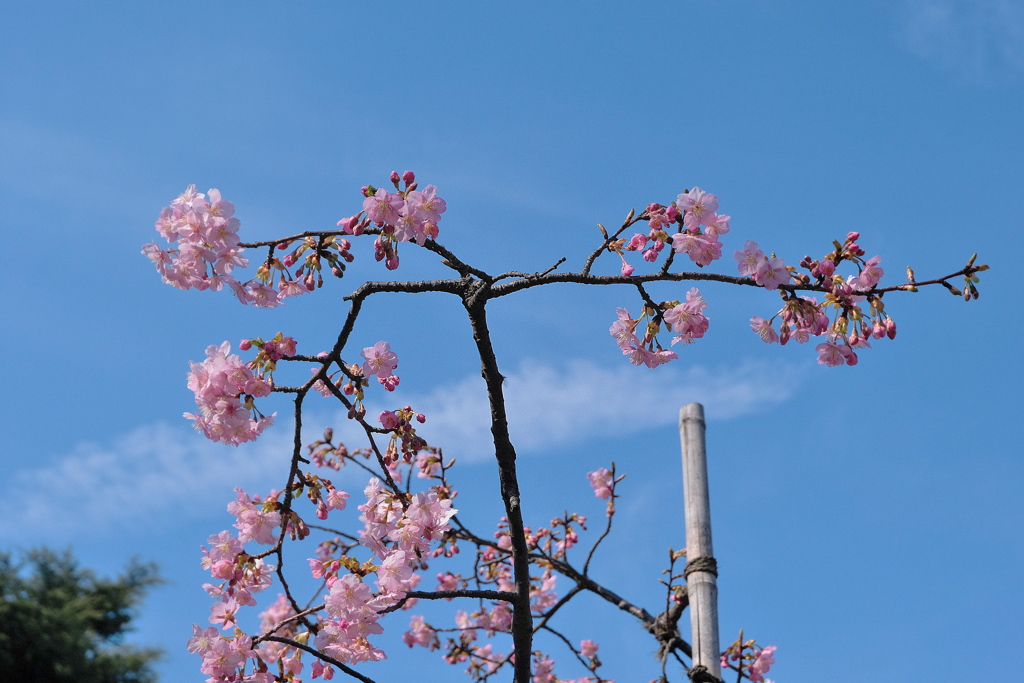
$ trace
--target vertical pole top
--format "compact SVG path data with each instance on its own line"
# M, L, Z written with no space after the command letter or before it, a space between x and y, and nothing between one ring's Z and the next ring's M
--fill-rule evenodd
M690 420L694 420L704 422L704 409L702 404L696 402L692 402L682 407L680 411L680 427L682 427L684 422Z

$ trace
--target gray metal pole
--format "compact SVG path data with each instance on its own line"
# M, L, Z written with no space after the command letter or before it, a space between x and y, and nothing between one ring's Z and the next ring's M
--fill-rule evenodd
M682 450L687 556L686 576L692 629L693 668L706 667L706 672L721 680L720 653L717 606L717 569L713 554L705 443L705 426L703 405L692 402L681 409L679 422Z

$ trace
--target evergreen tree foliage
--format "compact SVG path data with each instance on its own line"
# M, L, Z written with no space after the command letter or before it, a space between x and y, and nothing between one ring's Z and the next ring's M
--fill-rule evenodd
M80 569L69 551L57 552L43 548L26 552L23 562L16 562L9 553L0 553L0 681L29 683L153 683L157 676L150 665L162 654L159 649L134 647L123 643L123 634L129 629L134 607L139 604L148 588L161 582L155 564L142 564L133 559L120 577L115 580L97 577L91 570Z

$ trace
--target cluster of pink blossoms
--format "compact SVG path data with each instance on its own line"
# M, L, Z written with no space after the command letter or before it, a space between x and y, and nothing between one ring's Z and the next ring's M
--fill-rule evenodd
M881 297L871 293L884 274L879 256L864 260L864 251L857 243L860 233L850 232L843 243L836 242L836 249L819 261L805 256L800 265L810 274L797 273L795 268L786 268L779 259L766 259L755 243L748 241L745 249L735 254L741 273L748 274L769 290L792 279L803 284L814 282L827 288L823 303L810 296L783 295L785 304L770 321L755 315L751 320L751 328L767 343L785 344L792 339L802 344L817 336L824 336L827 340L816 346L819 364L830 366L855 365L859 362L856 350L870 347L869 339L895 338L896 324L885 312ZM836 265L846 260L857 265L859 273L845 278L836 273ZM831 320L825 311L826 307L836 310L835 320ZM782 319L778 330L773 327L774 318ZM866 312L861 304L866 300L869 306ZM771 261L779 261L777 268Z
M235 288L238 284L231 274L236 267L244 267L249 263L242 255L237 233L240 223L234 216L234 205L222 198L218 189L210 189L207 196L197 192L195 185L190 185L170 206L163 209L155 225L158 232L171 244L176 244L176 249L165 250L154 244L143 245L143 253L153 261L164 282L180 289L220 290L226 284Z
M775 645L759 648L752 639L743 643L742 636L721 654L721 668L726 669L734 669L754 683L773 683L770 679L763 678L775 662L774 653L777 649Z
M242 606L253 606L257 604L253 594L263 591L271 585L275 567L244 553L245 542L252 541L269 545L276 541L274 529L281 524L281 515L273 510L277 498L272 494L265 503L251 497L239 488L237 492L237 499L228 505L228 511L237 517L238 537L225 530L207 540L211 548L202 547L202 564L220 584L206 583L203 588L217 601L211 606L210 622L225 630L234 629L234 636L220 636L215 628L200 629L198 625L193 625L193 636L187 643L188 651L199 654L203 660L201 671L208 675L209 682L254 683L270 683L274 677L267 678L266 672L255 672L249 676L242 674L247 659L260 659L252 646L251 638L238 630L237 614Z
M751 319L751 327L765 342L786 344L791 338L802 344L815 336L826 336L826 341L817 345L818 363L830 366L858 364L857 349L869 347L869 340L895 336L895 323L884 312L881 297L871 294L884 273L879 255L866 260L858 243L859 233L851 232L843 243L835 242L836 250L817 261L805 256L800 264L810 275L801 273L773 254L769 256L753 241L747 241L743 248L734 252L739 272L769 291L791 284L802 285L816 284L826 289L825 302L819 303L815 297L801 297L787 291L782 292L785 304L776 316L783 318L779 330L774 330L773 321L756 316ZM721 257L723 246L718 237L729 232L729 216L718 214L718 197L697 187L682 194L668 206L652 203L639 218L648 220L649 234L637 233L629 240L613 239L607 247L622 256L622 275L633 276L634 268L626 262L623 251L642 251L645 261L655 262L668 242L676 253L685 253L702 268ZM639 319L633 319L626 309L618 309L618 319L609 330L620 348L633 364L654 368L677 358L677 353L662 348L655 338L662 321L677 333L672 343L689 342L704 336L709 322L702 312L706 305L696 289L691 289L685 303L660 304L656 309L646 305ZM835 270L844 261L855 263L859 272L844 279ZM833 322L823 310L829 306L839 311ZM867 298L871 311L866 313L858 304ZM636 332L643 319L648 320L642 335ZM675 235L667 232L674 224L678 226Z
M597 498L608 500L612 498L614 487L614 477L611 471L603 467L587 474L587 478Z
M674 253L684 253L701 268L722 257L722 244L717 237L730 231L729 216L716 213L719 205L717 196L706 192L697 186L677 196L676 201L666 207L656 203L649 204L645 212L650 229L648 234L637 233L627 242L611 247L617 251L641 251L645 261L652 262L657 260L666 243L671 242ZM635 269L626 262L623 255L622 275L631 276ZM682 229L671 237L667 231L674 224L679 224Z
M645 365L651 369L679 357L674 351L662 349L656 338L662 320L676 335L672 341L672 345L679 343L687 344L704 336L709 326L709 319L702 314L707 304L697 288L691 288L687 293L685 302L672 301L661 304L656 311L645 306L640 319L632 319L628 311L622 308L617 309L618 320L608 329L622 351L634 365ZM637 335L637 327L644 318L649 319L642 338Z
M143 245L143 253L154 263L164 282L178 288L220 291L226 284L241 303L274 308L285 298L310 291L314 286L313 279L288 279L282 276L277 291L270 285L270 272L266 265L261 266L256 278L243 283L233 276L234 269L248 266L238 235L240 221L234 217L234 204L223 199L218 189L209 189L208 196L197 192L194 184L162 210L155 226L158 232L177 248L163 249L155 244Z
M773 257L766 257L764 253L758 246L756 242L748 240L745 245L743 250L737 250L734 254L738 266L739 273L750 276L759 285L770 291L778 289L779 285L786 284L790 281L790 274L781 258Z
M429 185L419 192L414 172L407 171L400 176L396 171L391 173L390 179L396 191L389 193L386 189L367 186L361 188L364 196L363 211L337 222L347 234L360 235L372 224L380 228L380 233L374 243L376 261L385 261L386 268L393 270L399 266L397 243L411 241L422 246L429 239L436 239L439 233L438 223L446 209L446 202L437 195L437 187ZM401 187L403 181L406 187Z
M377 623L381 612L399 603L421 580L413 569L426 564L425 558L439 551L432 549L433 543L441 539L450 528L449 521L456 512L450 500L439 498L437 487L416 494L404 503L391 491L383 487L378 479L373 478L365 489L368 502L359 506L364 524L360 543L372 551L378 560L372 567L376 574L377 594L373 592L358 573L341 573L342 564L338 561L326 562L322 559L310 560L314 578L326 579L330 592L325 598L327 612L332 619L322 623L316 638L316 647L345 663L381 660L385 654L368 642L368 636L383 632L383 628ZM405 606L410 608L412 601L407 600Z
M185 413L185 417L194 421L195 428L213 441L234 445L253 440L268 426L272 424L275 413L269 416L262 416L255 407L253 399L268 396L273 389L272 380L260 374L254 374L248 365L236 355L229 355L231 345L226 341L219 346L209 346L206 351L207 359L201 363L190 362L191 370L188 374L188 386L195 394L196 403L200 410L199 414Z

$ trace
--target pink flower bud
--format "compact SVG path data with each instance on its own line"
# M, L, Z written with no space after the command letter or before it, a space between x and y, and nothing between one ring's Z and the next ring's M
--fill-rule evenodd
M886 333L889 339L894 339L896 335L896 324L892 318L888 318L886 322Z
M244 351L248 351L252 345L251 340L247 339L240 340L239 346L240 350Z
M294 254L289 254L284 257L283 261L284 267L291 267L296 262L296 258Z
M849 242L854 242L860 238L860 232L852 231L847 234L846 241Z
M633 274L634 270L633 266L630 265L624 261L622 267L621 272L624 277L629 277Z
M412 184L415 180L415 175L413 171L409 171L404 172L402 177L403 181L407 184Z
M825 259L819 264L818 269L821 275L827 278L831 277L835 271L835 265L833 261L829 259Z
M400 177L397 171L392 171L390 175L390 181L395 184L397 185L400 181Z
M385 263L386 267L390 270L394 270L398 268L399 264L399 259L396 253L388 256Z

